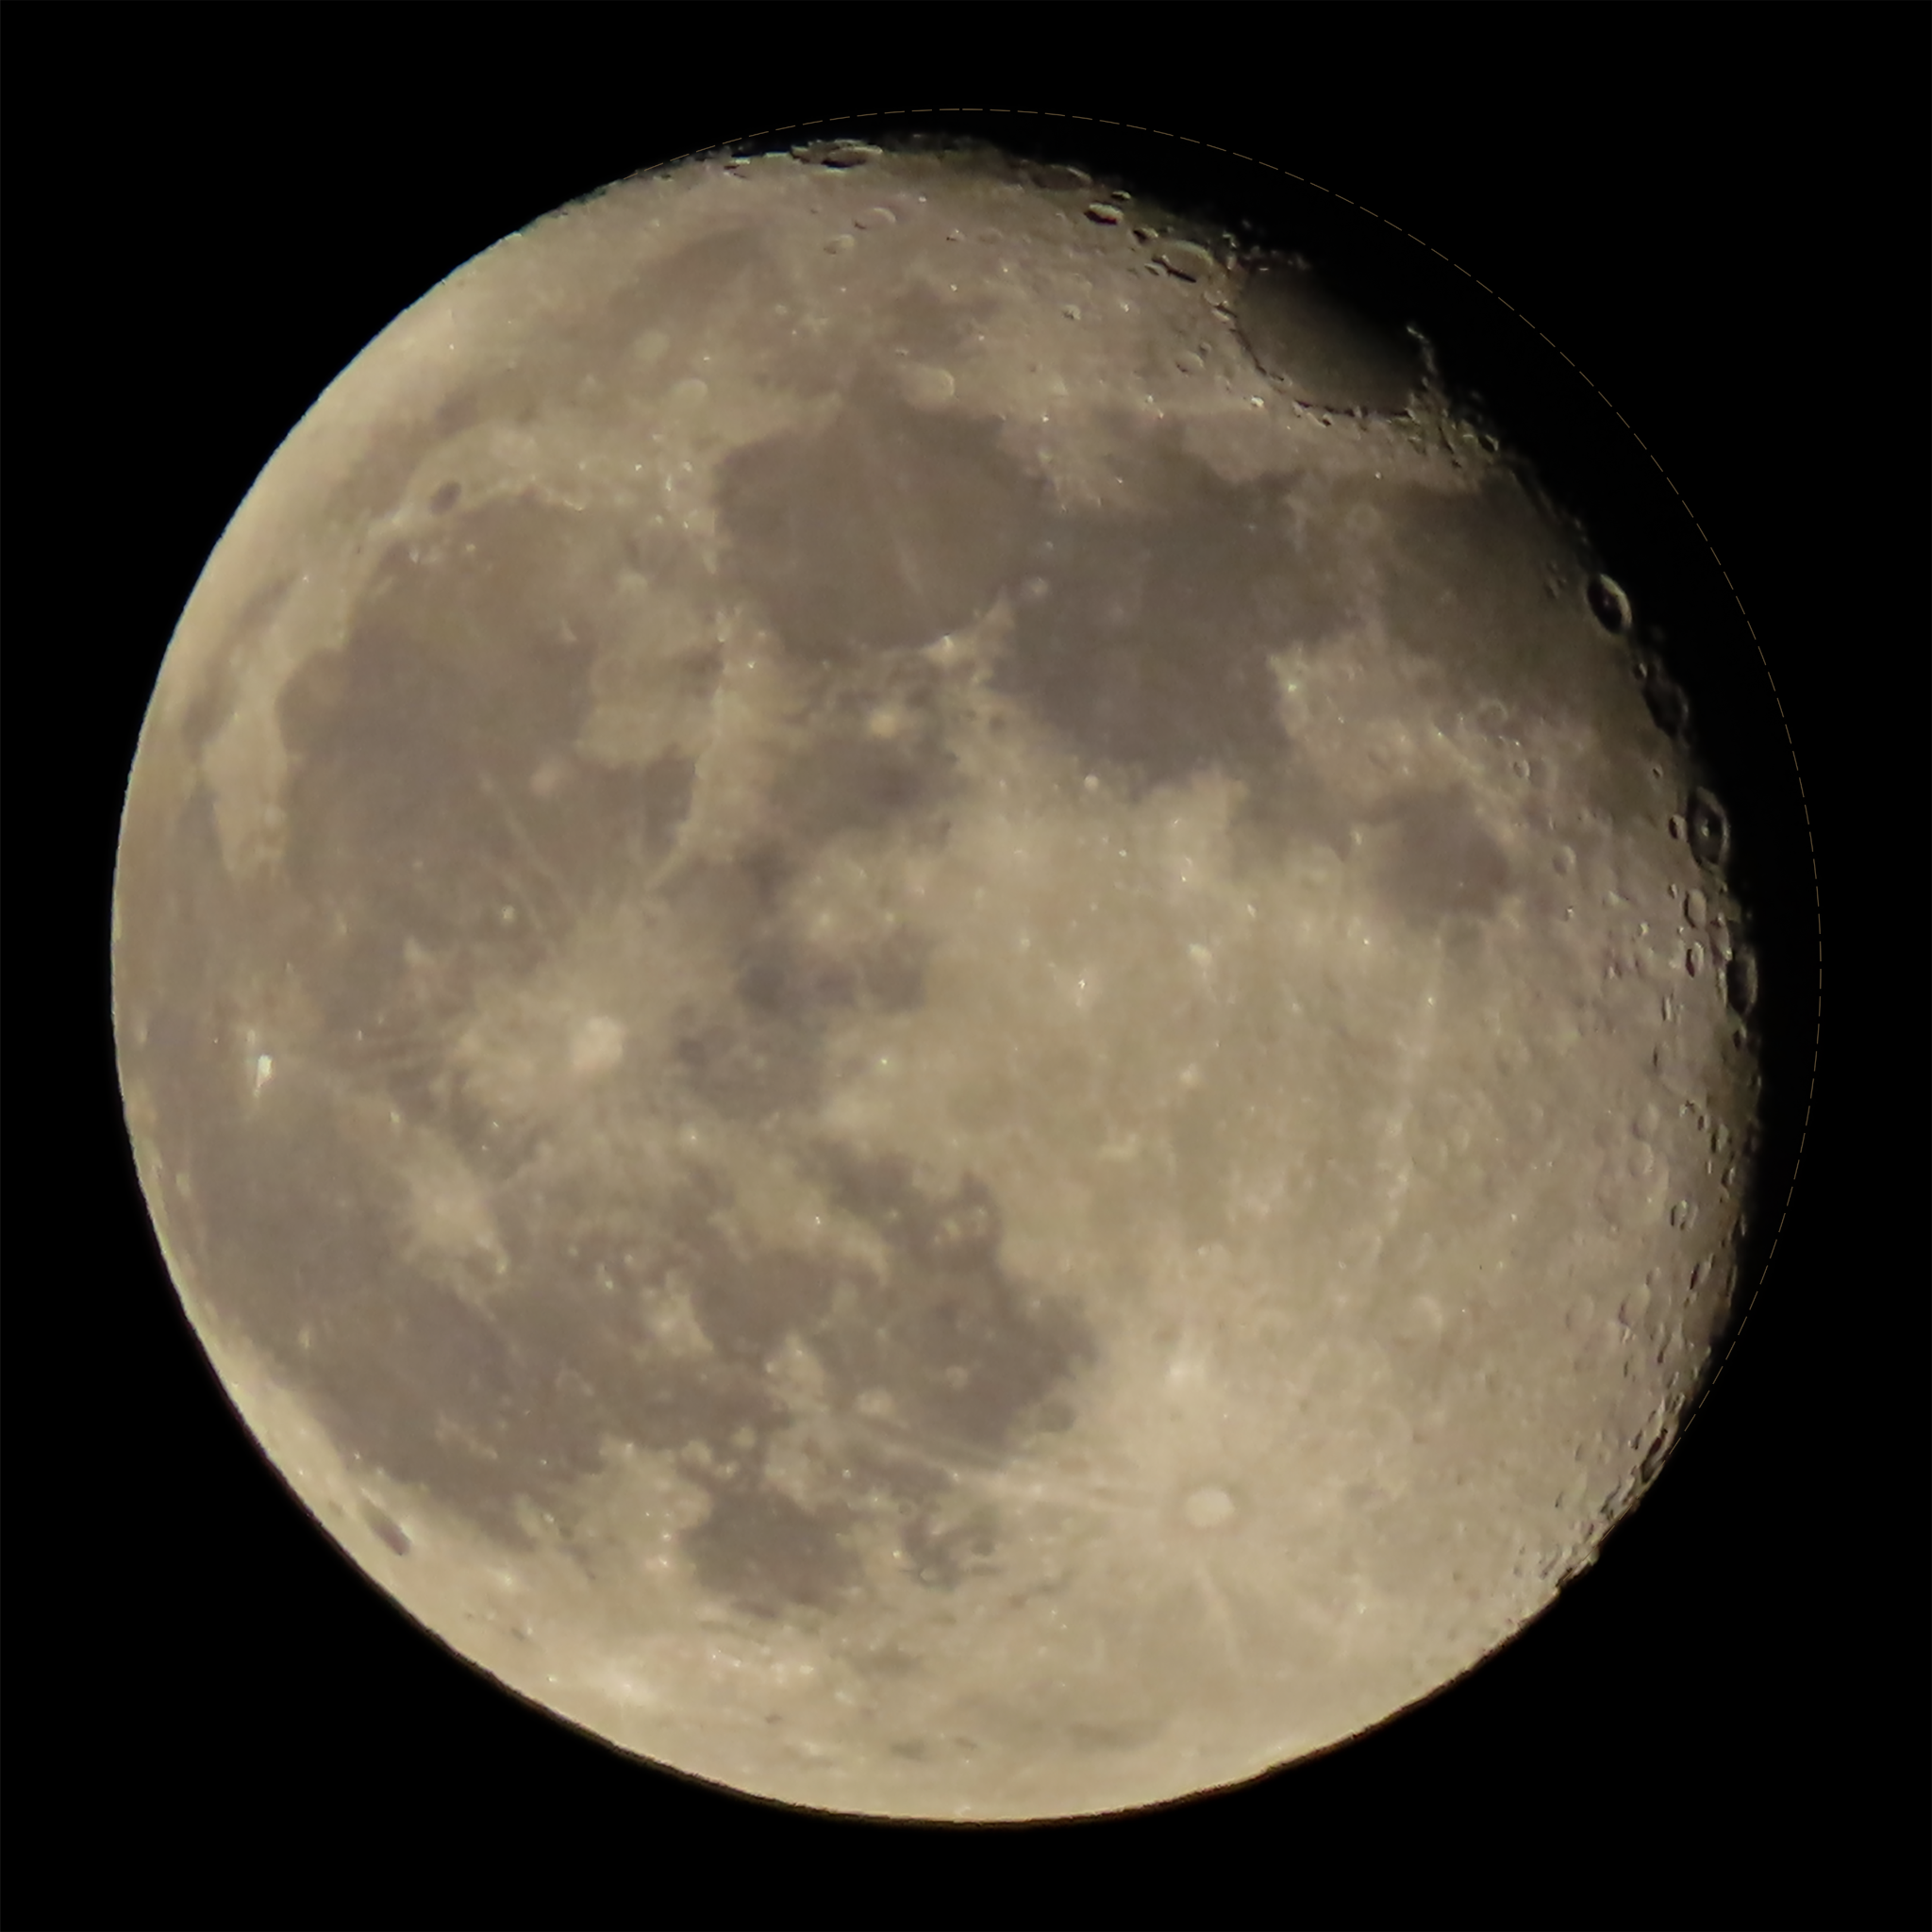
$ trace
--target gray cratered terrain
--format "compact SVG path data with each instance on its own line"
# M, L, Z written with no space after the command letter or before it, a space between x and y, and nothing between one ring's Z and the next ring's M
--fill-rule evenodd
M631 1753L752 1794L843 1812L969 1821L1068 1816L1156 1803L1252 1776L1370 1727L1473 1666L1546 1604L1657 1471L1726 1322L1756 1078L1717 809L1634 676L1630 611L1574 525L1441 406L1425 345L1351 319L1295 260L1255 261L1082 177L975 152L836 150L689 162L570 208L477 258L395 322L330 388L270 463L211 558L167 656L131 778L116 887L115 1013L128 1120L154 1220L186 1307L250 1429L331 1536L426 1628L508 1687Z

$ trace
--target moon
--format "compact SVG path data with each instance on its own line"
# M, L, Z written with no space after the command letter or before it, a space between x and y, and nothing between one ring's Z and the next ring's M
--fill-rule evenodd
M979 146L827 143L694 160L623 182L491 248L401 315L328 389L263 471L196 585L159 675L128 788L114 894L114 1019L127 1123L153 1223L188 1315L251 1433L328 1534L415 1620L512 1692L654 1764L785 1805L883 1818L1001 1822L1124 1811L1245 1781L1368 1731L1476 1665L1547 1605L1657 1474L1730 1320L1759 1094L1753 953L1726 869L1731 835L1641 610L1525 465L1450 404L1427 338L1358 313L1303 259L1254 249L1114 183Z

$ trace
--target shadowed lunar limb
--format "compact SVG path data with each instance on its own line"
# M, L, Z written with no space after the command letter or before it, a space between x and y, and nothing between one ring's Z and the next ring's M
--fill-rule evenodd
M1383 414L1402 413L1423 386L1424 373L1415 340L1375 324L1340 299L1307 264L1291 258L1264 257L1248 264L1233 314L1241 337L1261 368L1283 384L1299 401L1334 409Z
M130 784L116 886L115 1028L142 1182L181 1297L250 1427L331 1535L413 1616L501 1682L631 1753L766 1798L881 1816L1000 1820L1155 1804L1254 1775L1372 1726L1478 1661L1545 1604L1656 1472L1724 1320L1756 1086L1753 969L1724 871L1730 841L1620 588L1509 461L1451 434L1411 340L1374 335L1291 263L1241 264L1158 210L975 150L895 154L850 145L684 166L621 185L510 238L426 295L342 374L266 469L196 587L162 672Z

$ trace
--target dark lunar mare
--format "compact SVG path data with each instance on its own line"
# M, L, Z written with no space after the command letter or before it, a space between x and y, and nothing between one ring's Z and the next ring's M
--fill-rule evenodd
M621 1171L534 1199L510 1185L525 1147L449 1077L447 1025L485 980L534 972L600 890L661 861L689 804L691 768L669 758L642 771L579 770L552 796L532 795L528 773L576 738L591 707L587 675L617 568L678 569L619 520L570 519L529 500L449 510L433 537L393 549L376 573L342 651L309 658L282 694L288 837L282 877L243 884L225 865L208 792L197 792L174 828L169 863L141 864L137 821L126 875L129 983L170 989L130 1061L165 1111L157 1139L194 1191L180 1212L212 1312L310 1403L340 1447L508 1544L527 1544L535 1508L574 1538L575 1491L614 1438L675 1455L711 1503L685 1547L705 1584L753 1612L831 1604L856 1578L846 1504L805 1506L764 1479L764 1448L794 1417L763 1365L790 1333L824 1364L829 1414L852 1421L860 1395L888 1398L897 1435L866 1422L844 1459L892 1504L910 1568L929 1587L952 1583L992 1547L990 1522L941 1513L952 1464L1000 1458L1030 1429L1068 1419L1048 1399L1092 1352L1083 1325L1010 1276L1000 1262L998 1206L975 1180L932 1196L905 1170L821 1148L811 1157L829 1193L884 1243L884 1272L781 1250L741 1250L724 1233L729 1179L695 1167L668 1180ZM731 864L687 872L665 904L727 967L724 1032L694 1024L676 1049L677 1074L727 1116L766 1125L815 1100L818 1039L828 1012L918 1004L925 941L909 929L855 959L819 956L784 928L779 901L805 851L840 831L922 810L942 787L944 759L924 725L897 746L865 737L862 708L891 688L919 711L918 674L885 651L820 688L820 715L774 785L779 837ZM491 1188L508 1268L500 1285L407 1258L408 1192L356 1099L441 1129ZM243 1024L276 1027L246 990L280 986L310 1015L312 1067L294 1053L246 1104L240 1099ZM690 1295L711 1352L675 1357L649 1332L648 1312L671 1284ZM386 1514L375 1528L400 1554L408 1538ZM433 966L409 965L406 936Z

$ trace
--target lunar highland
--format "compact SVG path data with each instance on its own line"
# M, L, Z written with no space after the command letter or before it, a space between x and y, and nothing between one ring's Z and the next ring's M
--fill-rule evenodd
M183 613L130 777L115 890L114 1014L128 1124L154 1224L188 1314L254 1437L331 1537L409 1616L509 1689L637 1757L767 1800L868 1816L981 1822L1077 1816L1156 1804L1251 1778L1371 1728L1472 1668L1545 1607L1657 1472L1728 1321L1759 1077L1724 810L1693 767L1637 611L1573 519L1446 404L1426 340L1354 316L1294 258L1264 257L1079 174L972 149L823 145L659 170L553 214L468 263L377 336L288 437L235 516Z

